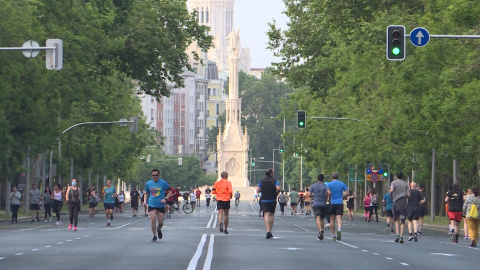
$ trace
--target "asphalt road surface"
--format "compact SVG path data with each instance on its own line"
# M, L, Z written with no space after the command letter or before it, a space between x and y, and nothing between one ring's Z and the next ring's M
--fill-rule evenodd
M87 220L85 215L80 216L78 231L68 231L68 216L62 216L63 224L57 227L53 221L48 223L23 221L16 225L6 222L0 224L0 269L56 269L103 269L249 269L373 269L476 269L480 252L479 248L471 248L469 240L460 239L458 244L453 244L446 230L424 228L418 242L409 242L406 236L404 244L394 243L395 235L386 229L384 223L367 223L360 217L348 222L345 215L341 241L332 241L330 231L325 232L325 239L321 241L317 240L318 233L313 217L302 215L291 216L287 207L287 215L280 217L278 207L273 230L274 239L266 239L264 222L258 215L258 203L242 201L237 209L234 205L230 211L229 235L220 233L214 207L207 208L203 205L190 214L180 212L172 214L171 219L166 219L163 229L163 238L153 244L149 218L143 217L143 208L137 217L133 218L130 208L122 214L115 214L111 227L106 227L106 219L101 210L94 221Z

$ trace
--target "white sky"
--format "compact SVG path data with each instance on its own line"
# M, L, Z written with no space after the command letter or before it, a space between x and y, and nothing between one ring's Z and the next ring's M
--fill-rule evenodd
M268 38L266 33L268 30L268 22L272 22L274 18L277 22L277 26L284 30L287 28L286 22L288 19L282 12L285 7L282 0L235 0L234 21L234 27L240 29L241 42L241 46L244 47L250 48L251 60L251 68L264 68L270 66L271 63L276 61L272 51L266 48L267 46Z

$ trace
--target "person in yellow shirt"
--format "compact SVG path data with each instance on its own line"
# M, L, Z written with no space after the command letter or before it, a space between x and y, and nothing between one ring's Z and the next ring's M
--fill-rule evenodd
M227 180L228 178L228 174L225 170L221 174L221 179L216 182L211 192L216 195L217 203L217 210L219 211L218 218L220 225L219 231L228 234L227 227L228 229L229 217L230 201L233 195L232 186L231 182Z

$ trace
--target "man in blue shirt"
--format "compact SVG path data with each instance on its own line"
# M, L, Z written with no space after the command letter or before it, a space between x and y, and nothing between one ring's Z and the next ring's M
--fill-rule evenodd
M324 177L323 173L317 176L317 183L313 184L310 188L311 195L310 195L313 199L313 206L312 206L318 230L319 230L319 234L317 238L319 240L323 240L324 236L324 218L330 215L329 209L326 203L327 201L327 186L323 183Z
M116 195L116 191L115 187L111 186L111 180L107 180L106 184L107 185L103 188L102 193L104 197L104 204L105 212L107 220L107 227L110 227L110 223L113 218L113 212L115 199Z
M162 235L161 228L163 227L163 223L165 211L166 202L172 195L172 193L167 182L163 179L159 179L159 169L152 169L152 179L147 182L145 186L145 191L149 194L148 198L148 211L150 215L151 219L151 228L154 236L153 237L152 242L155 242L157 239L157 232L158 234L158 239L162 239ZM143 203L146 204L147 202L146 195ZM168 189L168 193L165 198L165 193ZM156 218L158 221L158 226L156 226Z
M343 182L339 181L339 173L335 171L332 175L332 181L327 186L328 194L330 198L330 228L332 235L332 240L336 240L341 241L341 232L343 211L343 200L346 195L345 191L348 191L348 188ZM337 229L337 235L335 238L335 219L337 222L338 231Z
M394 233L393 224L393 201L392 197L390 193L388 193L383 197L382 204L383 202L385 206L385 210L387 218L386 220L387 224L387 230L390 229L392 233L393 231Z

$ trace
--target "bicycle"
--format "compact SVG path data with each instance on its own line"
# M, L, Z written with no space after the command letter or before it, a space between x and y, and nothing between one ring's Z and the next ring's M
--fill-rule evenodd
M238 207L239 203L239 198L235 198L235 206Z
M184 200L184 202L182 206L182 211L183 209L184 213L188 214L192 213L195 207L196 206L189 203L188 204L188 200Z

